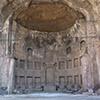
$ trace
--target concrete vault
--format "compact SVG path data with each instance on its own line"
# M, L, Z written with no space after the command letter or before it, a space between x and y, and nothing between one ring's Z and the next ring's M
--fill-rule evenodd
M21 9L21 11L19 10L13 15L15 15L15 19L18 23L27 28L32 30L47 31L52 32L59 31L69 28L73 26L76 20L84 18L82 17L84 16L80 13L76 11L75 11L67 5L63 3L38 3L34 4L35 3L31 4L26 8Z

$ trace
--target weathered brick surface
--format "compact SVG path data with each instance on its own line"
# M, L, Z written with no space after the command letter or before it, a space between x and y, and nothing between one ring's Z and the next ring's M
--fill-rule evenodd
M82 74L83 84L83 86L82 84L84 90L92 88L96 88L95 89L99 88L100 80L100 53L99 38L100 26L99 19L100 11L99 13L100 5L99 7L100 3L99 0L91 0L84 1L86 0L79 1L81 0L74 1L62 0L62 3L68 4L72 9L68 10L70 8L66 9L72 14L70 15L67 13L69 17L65 20L67 18L64 17L63 21L69 21L71 20L70 16L73 14L73 18L76 23L69 29L64 30L60 32L44 32L28 30L30 27L26 27L27 29L26 29L19 25L17 26L15 21L13 21L17 18L16 15L18 15L22 10L22 15L18 16L18 19L20 16L21 24L21 25L25 24L32 20L31 17L32 17L30 13L30 18L23 16L25 13L23 8L27 8L27 9L35 3L36 3L41 0L30 1L32 0L26 1L28 0L1 0L0 9L0 89L6 90L6 89L11 92L12 91L15 84L17 84L17 88L21 88L20 85L24 84L24 88L27 87L27 84L30 84L35 88L39 81L41 81L41 84L44 85L48 84L48 79L50 79L51 84L54 84L59 85L60 83L67 86L68 76L72 76L72 83L74 84L75 82L74 77L76 80L79 74L79 80ZM60 13L55 14L55 13L52 15L56 15L53 18L49 16L51 13L46 9L47 5L45 5L45 8L43 5L42 11L44 11L39 20L35 20L36 22L39 21L38 25L36 29L41 29L42 27L42 31L47 30L52 31L52 29L48 28L48 25L46 25L40 26L40 21L44 19L44 22L50 21L50 19L51 19L56 22L60 20L62 17L64 9L61 5ZM60 30L65 29L65 25L60 27L54 25L53 27L53 31L57 31ZM14 60L14 58L18 58L18 67L13 70L12 69L12 68L17 65L13 64L12 59ZM71 69L67 69L66 66L67 65L66 61L72 60L72 65ZM27 48L31 48L32 50L32 57L27 57ZM32 62L29 63L34 64L29 68L33 67L33 69L27 69L28 60ZM48 0L50 6L52 6L55 1L55 0ZM71 51L71 54L67 54L66 53L66 49L70 46L72 50L69 49L68 53ZM85 20L80 20L79 21L80 17L77 17L77 14L81 16L82 14L84 19ZM22 66L25 61L25 64L23 69L20 68L20 59ZM50 77L47 73L49 68L53 68L53 71L50 69ZM40 65L41 65L41 70L36 71L35 66L36 68L36 65L38 70ZM18 84L16 83L15 82L15 75L18 79ZM77 58L78 60L78 67L74 68L74 61L76 66L77 66ZM39 12L36 17L33 18L38 18L37 16L41 14ZM45 17L44 18L43 16L48 13L49 14ZM65 76L65 84L63 84L64 78ZM38 6L38 10L42 10ZM56 12L52 7L52 11ZM73 37L69 39L69 35ZM35 8L36 13L37 12L37 8ZM81 41L84 44L80 44ZM32 78L32 84L30 82ZM80 63L80 58L81 60L81 66ZM47 3L46 0L43 1ZM55 6L58 7L57 11L60 7ZM76 41L77 39L78 36L78 41ZM60 1L56 0L56 2ZM33 27L30 29L34 29ZM15 41L11 40L15 39ZM69 77L70 79L71 81L71 77ZM80 79L79 82L81 82ZM57 17L59 16L60 18ZM51 75L54 74L56 75Z

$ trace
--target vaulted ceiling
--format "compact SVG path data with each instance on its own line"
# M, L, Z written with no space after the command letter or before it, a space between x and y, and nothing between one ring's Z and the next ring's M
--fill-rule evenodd
M71 27L72 27L76 20L84 18L84 16L80 13L75 11L68 6L62 3L36 3L31 5L27 8L22 8L24 9L18 10L15 14L15 19L18 23L26 28L30 29L31 30L47 31L52 32L59 31L70 28Z
M12 14L14 15L14 20L15 20L21 25L27 28L32 30L49 31L58 31L66 29L72 27L76 20L83 18L83 14L86 17L90 15L91 17L91 19L99 20L100 10L99 12L100 6L100 0L41 0L43 1L39 0L0 0L0 26L2 26L2 25L8 16ZM98 24L100 23L95 23Z

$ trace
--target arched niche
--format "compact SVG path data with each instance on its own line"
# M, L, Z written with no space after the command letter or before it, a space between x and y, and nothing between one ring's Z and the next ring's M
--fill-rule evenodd
M33 50L30 48L28 48L27 50L27 54L28 58L30 56L32 56L32 54Z
M45 82L46 80L46 85L54 85L55 81L54 69L52 67L48 67L46 70L45 79L46 77Z
M71 47L68 47L66 50L66 54L71 54L72 50L71 51Z
M82 50L86 48L86 41L84 40L83 39L80 43L80 50Z

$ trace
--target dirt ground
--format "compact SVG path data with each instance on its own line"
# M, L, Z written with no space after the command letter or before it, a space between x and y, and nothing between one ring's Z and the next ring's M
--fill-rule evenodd
M81 95L74 95L62 93L36 93L32 94L20 95L6 95L0 96L0 100L100 100L100 96L91 96L83 94Z

